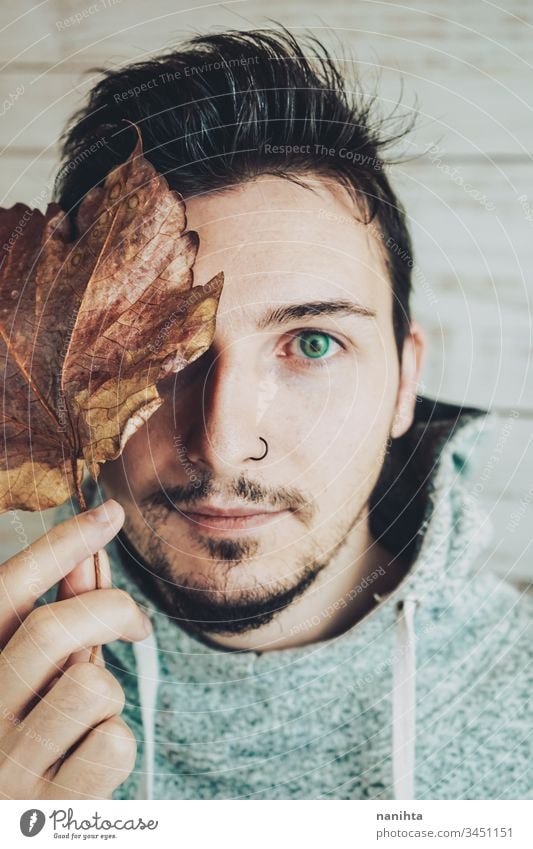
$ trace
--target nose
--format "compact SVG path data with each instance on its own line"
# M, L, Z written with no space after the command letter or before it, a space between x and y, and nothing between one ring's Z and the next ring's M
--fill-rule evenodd
M207 469L214 475L229 476L240 472L244 468L254 468L258 459L266 455L265 439L269 443L267 428L268 415L258 416L258 391L262 383L257 366L250 354L235 345L218 355L213 345L213 352L198 380L197 390L190 398L194 409L188 409L189 427L184 436L186 452L190 462Z

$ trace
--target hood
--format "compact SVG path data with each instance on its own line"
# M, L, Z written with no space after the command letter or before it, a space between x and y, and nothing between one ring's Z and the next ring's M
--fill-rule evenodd
M470 472L470 460L480 436L494 427L494 419L487 410L441 402L417 395L414 421L408 431L395 441L385 461L381 475L371 497L369 521L372 533L393 555L406 556L411 564L409 573L385 600L395 605L395 644L393 664L392 749L394 798L398 800L414 800L415 745L416 739L416 633L414 625L416 610L433 587L436 594L446 578L448 592L462 581L477 551L485 548L492 529L485 514L480 513L474 500L468 496L465 484ZM455 573L450 583L449 563L458 564L452 550L458 546L470 547L470 556ZM484 527L483 539L475 536L480 527ZM436 556L441 545L446 553Z
M403 436L393 441L391 449L386 457L381 474L370 500L370 525L373 536L395 555L404 554L412 562L418 556L427 527L432 518L439 491L442 497L442 475L436 475L442 458L449 468L465 480L470 472L470 459L476 448L479 435L494 428L494 417L486 410L437 401L424 396L417 396L414 420L411 426ZM455 476L450 482L454 484L458 482Z
M410 569L392 592L382 597L375 595L376 606L351 628L333 640L263 653L261 663L265 669L271 661L266 655L277 655L276 662L299 663L307 657L314 657L328 645L357 651L357 677L360 682L366 674L375 674L375 665L380 662L392 669L391 717L392 781L394 799L414 799L416 720L416 638L415 621L421 604L441 605L444 609L458 592L474 557L487 545L487 521L465 484L469 471L471 455L481 434L492 427L494 419L486 410L441 402L425 396L417 396L414 422L404 436L393 440L379 479L370 499L369 521L372 534L391 554L409 558ZM136 789L137 799L152 799L156 756L156 708L161 677L160 659L173 651L179 631L185 657L194 654L213 664L208 673L215 677L228 652L207 646L168 621L165 615L121 567L121 556L116 537L107 548L111 560L114 584L128 590L153 619L154 631L146 640L133 644L144 742L140 785ZM105 499L103 493L92 481L86 481L83 486L87 504L91 506ZM391 655L387 658L379 654L388 650L382 637L387 631L393 634ZM76 510L70 502L58 509L58 522ZM242 659L251 654L253 664L259 663L257 652L236 652ZM363 650L370 645L377 647L373 652Z

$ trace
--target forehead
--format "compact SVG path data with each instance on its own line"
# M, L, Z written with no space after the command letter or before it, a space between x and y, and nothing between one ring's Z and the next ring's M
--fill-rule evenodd
M306 301L329 297L351 297L370 309L386 312L392 301L391 286L383 259L383 248L376 236L376 225L365 226L357 220L358 211L345 189L336 182L315 176L305 176L309 189L279 177L265 175L255 180L224 190L187 199L188 228L198 231L200 244L194 271L194 285L204 284L220 270L224 271L225 282L219 309L223 313L240 305L251 316L267 303L286 301Z

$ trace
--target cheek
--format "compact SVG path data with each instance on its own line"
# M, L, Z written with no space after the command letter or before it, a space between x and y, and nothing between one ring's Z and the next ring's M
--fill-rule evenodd
M354 484L371 487L376 480L383 462L386 443L389 434L393 412L393 391L379 375L363 375L360 371L357 380L346 378L342 385L324 382L288 398L280 398L280 416L283 426L280 435L285 442L286 452L294 451L298 459L297 467L307 486L317 485L323 492L329 483L337 487L335 496L341 499L354 489Z
M147 484L157 481L163 468L167 468L171 461L177 462L177 455L169 434L168 428L158 410L145 425L138 430L128 441L120 457L109 463L102 470L103 478L112 481L114 488L126 497L135 497L145 491Z

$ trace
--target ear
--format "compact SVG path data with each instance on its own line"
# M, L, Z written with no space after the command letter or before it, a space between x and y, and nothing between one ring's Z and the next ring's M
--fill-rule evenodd
M420 324L413 319L410 324L410 330L404 341L399 385L395 410L390 436L396 438L403 435L413 423L417 389L422 369L426 347L426 337Z

